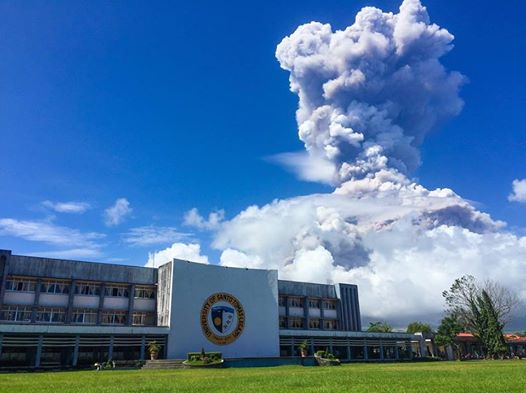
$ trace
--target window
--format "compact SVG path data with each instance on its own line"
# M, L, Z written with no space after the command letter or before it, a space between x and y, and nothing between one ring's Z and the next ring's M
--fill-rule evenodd
M32 315L31 307L23 306L5 306L0 309L0 320L5 321L27 322L31 322L31 313Z
M36 287L36 281L34 280L19 278L15 278L11 277L6 280L5 288L9 291L17 291L30 292L34 292Z
M308 304L310 309L311 308L319 308L320 304L319 300L315 299L309 299Z
M290 327L293 328L303 328L304 326L303 322L303 318L290 318Z
M126 323L126 312L122 312L117 311L113 312L104 312L102 315L102 324L123 325Z
M63 281L45 281L41 283L40 288L41 293L62 294L69 294L70 286L69 282Z
M72 323L85 324L96 324L97 320L97 310L93 309L75 309L73 312L72 319Z
M287 327L286 318L284 317L280 317L279 320L279 328L285 328Z
M136 298L155 299L155 297L156 293L155 288L149 287L136 287L134 293L134 297Z
M336 330L337 326L336 320L324 320L324 329L329 330Z
M141 312L134 312L133 315L133 319L132 324L135 325L148 325L150 326L155 325L155 314L153 313Z
M91 296L100 296L100 286L94 283L82 282L77 282L75 286L75 294Z
M291 299L290 297L290 306L293 307L303 307L303 298L292 297Z
M309 319L309 329L319 329L320 327L320 320L318 319Z
M324 309L331 310L335 310L336 308L336 302L334 301L328 300L323 301Z
M37 312L36 321L42 323L63 323L65 320L65 309L61 308L40 308Z
M129 297L129 292L128 287L124 286L109 286L105 287L105 296L116 297Z
M285 307L286 305L286 298L283 296L279 296L279 306L281 307Z

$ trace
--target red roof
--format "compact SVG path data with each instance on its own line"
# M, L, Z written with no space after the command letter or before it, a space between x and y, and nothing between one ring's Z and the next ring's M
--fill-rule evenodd
M526 336L521 336L511 333L506 333L505 335L504 333L505 340L508 342L526 342ZM457 334L457 338L471 339L475 339L474 335L468 332L462 332Z

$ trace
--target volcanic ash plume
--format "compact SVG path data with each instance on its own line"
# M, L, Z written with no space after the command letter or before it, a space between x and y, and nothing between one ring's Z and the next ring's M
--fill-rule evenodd
M299 27L291 36L284 38L277 48L276 55L281 67L290 72L290 89L300 97L297 115L299 135L311 157L329 162L333 168L331 183L338 184L346 181L374 177L375 173L384 170L406 173L416 168L420 161L418 147L428 132L443 121L459 113L463 104L457 93L464 78L457 72L448 72L438 59L451 49L453 37L448 31L430 23L426 9L416 0L408 0L403 3L398 14L385 13L376 8L366 7L358 13L354 24L342 31L333 31L330 25L313 22Z
M523 288L522 279L526 274L526 239L504 231L504 223L494 220L448 189L429 190L410 179L410 173L420 162L418 147L428 132L461 111L463 103L458 94L464 78L460 73L447 71L439 59L452 48L453 36L446 30L430 22L426 9L416 0L405 0L396 15L369 6L358 13L354 24L341 31L333 31L330 25L314 22L301 26L278 45L276 54L281 67L290 73L290 89L300 98L297 119L300 139L305 143L306 153L287 155L285 161L297 167L303 177L329 182L336 187L333 193L311 195L276 201L261 207L253 205L216 228L214 246L222 251L221 264L279 269L282 278L320 282L345 282L358 284L364 317L387 318L402 324L411 318L437 318L442 308L441 293L455 278L465 274L472 274L481 279L490 277L514 288Z

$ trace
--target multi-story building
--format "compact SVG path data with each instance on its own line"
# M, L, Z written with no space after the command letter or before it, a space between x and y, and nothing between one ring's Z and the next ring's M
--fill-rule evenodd
M155 340L162 348L161 357L184 358L187 352L201 349L221 351L226 358L297 356L299 344L307 340L311 353L319 349L328 349L344 360L380 360L409 358L411 335L400 333L375 334L362 332L357 286L347 284L329 285L278 280L277 271L231 268L172 260L157 268L118 265L14 255L9 250L0 250L0 367L86 367L100 360L145 360L147 344Z

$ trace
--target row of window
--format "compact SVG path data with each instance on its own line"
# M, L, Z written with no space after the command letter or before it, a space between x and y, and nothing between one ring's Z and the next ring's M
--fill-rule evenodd
M31 322L32 310L30 306L4 306L0 311L0 321L19 322ZM65 323L66 310L63 308L41 308L37 310L35 321L41 323ZM97 310L93 309L74 309L72 315L72 323L79 324L96 324L97 320ZM101 324L121 325L125 325L127 321L127 312L121 311L106 311L101 314ZM155 314L148 312L134 312L132 316L132 325L155 325Z
M308 319L308 329L319 329L323 326L325 330L337 330L337 322L338 321L334 320ZM287 328L298 329L304 328L304 319L302 318L293 317L289 318L289 326L287 326L287 319L284 317L280 317L279 322L279 327L283 329Z
M289 306L293 307L304 308L304 298L298 297L289 297ZM323 300L321 303L323 305L323 309L332 310L336 310L336 301L330 300ZM320 300L318 299L308 299L308 308L320 308ZM283 296L279 296L279 306L283 307L287 306L286 305L287 298Z
M36 287L37 282L32 280L18 279L7 279L5 285L6 290L11 291L15 291L34 292Z
M23 306L4 306L0 311L0 320L2 321L31 322L31 318L32 312L31 307Z
M6 281L6 290L13 291L34 292L38 283L34 280L18 278L11 278ZM40 284L40 292L44 293L61 294L69 294L70 290L70 284L64 281L45 281ZM75 294L84 295L100 296L101 292L101 286L93 283L80 282L75 285ZM106 286L104 292L104 296L121 297L129 297L129 288L126 286ZM135 298L155 299L156 290L151 287L136 287L134 293Z

